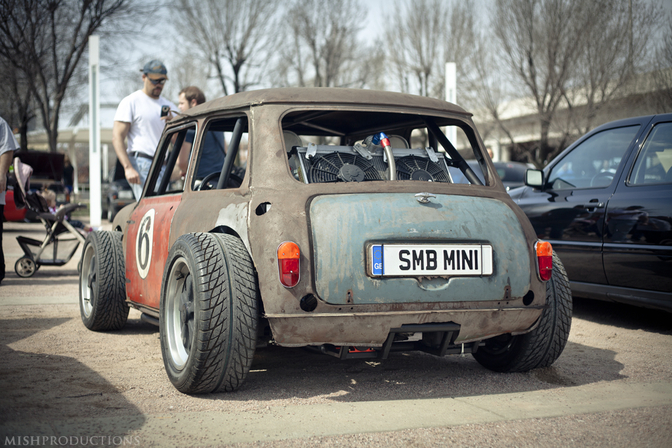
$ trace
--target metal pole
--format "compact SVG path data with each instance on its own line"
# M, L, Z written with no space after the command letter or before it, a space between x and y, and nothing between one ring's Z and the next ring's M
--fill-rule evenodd
M89 194L90 226L101 226L101 215L102 211L101 202L101 186L100 123L99 112L100 114L99 85L99 36L89 36Z
M453 103L456 103L456 63L452 62L448 62L445 66L445 85L446 101ZM456 138L456 130L455 126L448 126L446 135L451 143L455 146L457 145Z

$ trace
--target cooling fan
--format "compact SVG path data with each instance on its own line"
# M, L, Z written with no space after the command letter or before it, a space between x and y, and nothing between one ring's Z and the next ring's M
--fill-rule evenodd
M438 162L433 162L428 158L421 157L413 155L410 155L396 160L397 179L402 180L415 180L422 181L445 182L450 182L449 176L443 167Z
M375 180L383 180L379 173L374 167L372 163L359 155L337 152L333 152L325 155L315 157L311 162L311 166L309 170L309 178L311 183L322 183L343 181L346 182L357 182Z

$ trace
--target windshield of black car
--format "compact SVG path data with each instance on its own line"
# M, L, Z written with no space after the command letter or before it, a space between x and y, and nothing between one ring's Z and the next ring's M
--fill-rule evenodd
M455 119L422 115L360 110L311 110L290 112L282 119L282 129L290 170L296 180L305 183L384 181L388 180L480 184L485 180L479 163L474 167L466 163L466 159L483 160L473 129L465 122ZM393 163L388 159L391 154Z

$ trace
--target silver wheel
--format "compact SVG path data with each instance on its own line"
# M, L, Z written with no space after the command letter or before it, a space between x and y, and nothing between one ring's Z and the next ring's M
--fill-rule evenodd
M96 260L95 251L93 245L87 245L84 253L82 257L80 280L80 304L83 315L88 318L91 316L92 308L93 288L97 280L96 277Z
M167 278L165 302L165 310L168 350L172 362L176 369L181 370L188 361L191 350L194 331L194 300L193 279L185 259L181 257L176 260Z
M30 258L25 256L17 260L15 264L15 271L19 277L26 278L31 277L37 271L38 267L34 261Z

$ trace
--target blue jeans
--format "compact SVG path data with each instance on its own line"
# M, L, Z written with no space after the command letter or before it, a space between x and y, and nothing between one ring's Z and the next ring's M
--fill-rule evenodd
M143 188L147 178L152 163L152 159L141 157L137 157L129 156L129 160L134 169L139 173L140 179L140 184L130 184L131 187L136 200L138 202L142 194ZM161 179L165 172L165 166L163 166L160 173L159 180L157 184L160 184Z

